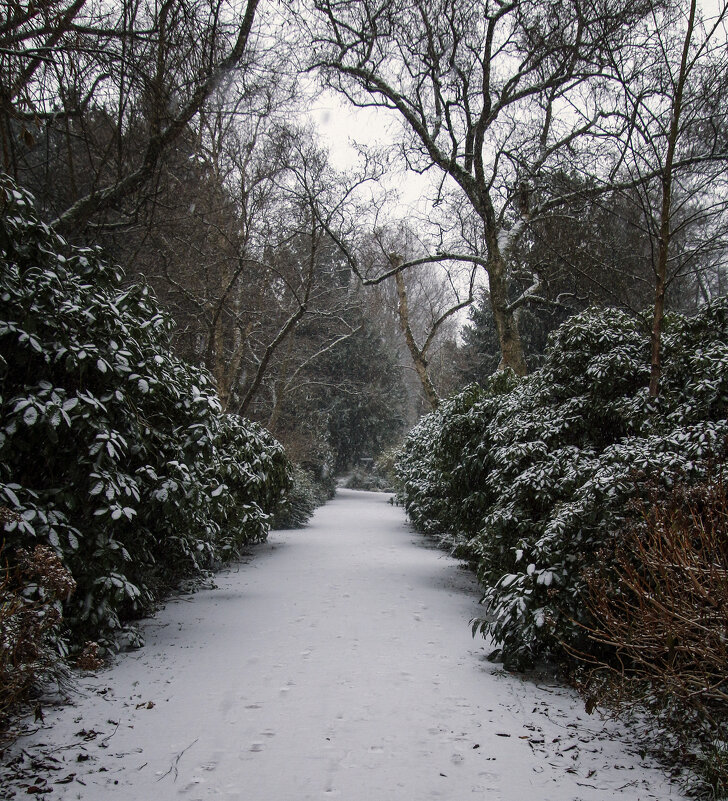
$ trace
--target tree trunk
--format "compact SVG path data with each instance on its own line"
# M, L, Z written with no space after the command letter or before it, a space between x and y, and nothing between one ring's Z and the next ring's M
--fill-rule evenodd
M526 376L527 368L521 338L519 333L514 311L509 308L507 293L507 283L505 275L505 264L499 255L488 268L490 302L498 336L501 353L501 360L497 370L509 368L518 376Z
M649 395L654 398L658 396L661 372L661 337L665 295L668 279L668 262L671 233L670 226L673 164L679 132L679 124L682 107L683 92L688 72L688 56L694 28L696 9L696 0L691 0L688 22L684 40L679 73L672 105L672 113L664 167L662 175L662 197L658 259L655 271L655 304L653 316L651 343L651 369Z
M395 277L398 299L398 312L400 325L417 374L422 385L427 400L433 412L439 405L440 399L427 371L427 362L425 354L417 345L410 325L408 305L405 283L401 272L396 272Z
M294 312L280 329L275 337L266 348L258 366L253 380L240 404L239 414L245 416L252 401L265 376L270 360L278 347L296 327L299 321L305 314L307 310L305 303L308 299L308 292L307 290L305 302L300 305L298 309Z
M225 357L225 334L223 330L222 321L218 319L216 324L211 334L212 347L211 352L212 364L210 368L216 383L219 397L224 411L227 411L230 399L230 386L229 365Z
M651 370L649 390L649 395L654 398L658 396L661 372L661 332L664 313L664 306L666 282L667 245L664 249L665 253L664 266L663 263L663 246L661 240L658 268L656 277L655 298L651 336Z

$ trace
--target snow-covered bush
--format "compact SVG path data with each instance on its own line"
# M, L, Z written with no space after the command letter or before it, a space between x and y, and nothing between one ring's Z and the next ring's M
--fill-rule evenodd
M589 648L581 624L589 622L584 603L584 572L598 557L604 545L626 519L628 504L646 480L669 486L678 480L689 483L704 475L707 457L721 449L728 431L725 406L728 399L728 301L722 298L691 319L677 316L665 321L663 391L657 401L648 398L649 362L649 330L645 322L615 310L590 310L571 319L552 335L543 367L500 395L487 386L481 398L470 388L421 422L404 447L399 469L404 501L417 527L441 533L449 529L468 543L461 549L476 561L488 614L475 628L492 636L510 664L524 664L543 652L561 652L564 643Z
M328 500L325 492L310 471L294 463L292 471L291 485L279 506L271 522L271 527L278 530L285 529L296 529L304 527L313 514L316 508Z
M517 380L511 372L502 372L490 379L483 388L473 384L455 396L442 402L437 410L421 419L408 436L398 454L394 470L399 499L404 505L415 527L427 535L437 538L441 544L468 559L468 542L481 526L484 514L494 500L485 483L484 461L476 455L478 445L497 409L500 396L513 388Z
M209 374L176 358L168 345L171 323L145 285L124 285L121 271L92 249L73 248L35 216L31 198L5 177L0 182L0 503L20 512L21 521L6 523L4 537L9 553L43 543L55 549L79 585L64 613L79 637L110 640L128 618L144 613L162 590L235 554L242 544L265 537L268 518L288 480L288 463L280 445L262 428L243 419L223 413Z

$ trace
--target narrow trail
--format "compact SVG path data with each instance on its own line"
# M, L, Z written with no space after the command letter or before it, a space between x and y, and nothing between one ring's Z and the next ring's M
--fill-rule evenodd
M564 801L620 798L627 800L682 798L657 767L646 765L620 740L618 728L588 714L569 690L507 674L486 660L486 644L471 637L468 621L480 612L473 578L453 560L410 531L402 510L391 506L383 495L342 490L301 532L274 532L251 561L216 577L217 588L173 601L145 626L147 645L121 658L116 666L81 681L83 694L72 706L48 712L45 727L16 746L55 767L45 798L140 801L239 799L243 801L300 801L338 798L347 801L423 801L427 799L503 801Z

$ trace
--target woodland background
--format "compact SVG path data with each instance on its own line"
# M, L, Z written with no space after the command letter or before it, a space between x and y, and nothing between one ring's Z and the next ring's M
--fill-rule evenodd
M633 697L675 723L674 697L698 720L711 787L725 790L725 671L696 676L696 663L725 666L726 565L723 478L728 365L725 313L728 54L725 5L683 0L437 0L272 2L226 0L9 0L0 13L0 157L2 161L2 464L6 669L38 662L18 684L21 695L45 669L58 673L57 652L109 646L170 587L236 556L271 525L300 524L333 490L334 476L360 468L354 480L375 487L394 469L401 499L416 525L474 563L491 615L475 626L492 635L508 665L523 666L538 658L590 661L599 668L595 700ZM390 121L379 146L359 147L347 168L335 169L308 111L317 101L367 109ZM710 658L675 627L688 612L647 609L658 588L697 585L689 613L710 636ZM637 608L645 614L638 632L614 626ZM408 175L424 187L416 201L408 196Z

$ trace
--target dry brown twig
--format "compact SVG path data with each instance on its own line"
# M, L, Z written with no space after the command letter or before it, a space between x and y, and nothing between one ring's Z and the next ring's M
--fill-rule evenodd
M614 661L608 665L632 679L648 681L659 692L690 706L709 718L712 706L724 706L728 700L728 502L724 479L720 476L691 487L677 487L666 500L654 497L641 522L626 529L615 553L615 575L594 571L586 576L589 590L587 603L595 623L588 633L592 641L612 651ZM607 667L607 660L596 660L601 667Z
M76 583L55 552L48 546L36 545L32 553L21 549L15 554L12 566L7 563L0 569L0 733L8 727L11 715L35 688L50 680L59 680L64 674L64 664L57 647L62 620L61 604L75 591ZM9 522L15 513L5 508L0 508L0 523Z

